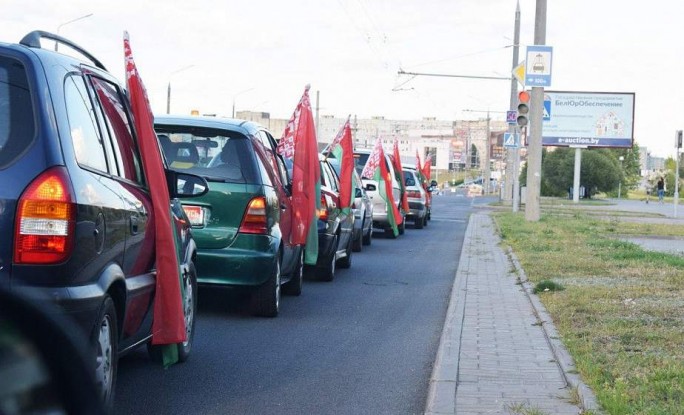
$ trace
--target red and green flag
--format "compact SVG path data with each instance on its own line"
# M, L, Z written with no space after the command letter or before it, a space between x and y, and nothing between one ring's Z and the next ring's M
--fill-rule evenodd
M366 177L375 180L378 184L378 193L386 203L387 218L396 237L398 234L398 227L401 223L402 219L394 199L392 189L392 178L387 165L382 143L380 138L378 138L373 151L367 161L362 173L362 177Z
M332 153L337 160L339 160L340 166L340 208L345 214L349 214L354 200L355 176L353 173L354 167L353 144L349 116L334 139L328 147L327 154Z
M400 178L401 196L401 205L404 212L409 212L410 209L409 206L405 187L405 183L403 171L398 144L398 142L395 138L394 142L393 153L393 162L395 170L398 174Z
M152 345L163 345L162 352L164 367L179 361L177 344L186 341L186 331L182 300L182 289L178 252L176 245L176 228L173 222L169 195L163 162L153 125L153 118L146 91L135 64L130 45L128 33L124 31L124 50L127 88L129 92L134 125L137 132L143 167L149 186L152 203L155 230L156 276L156 291L154 304L152 330Z
M305 264L315 265L317 261L318 249L318 242L317 213L321 206L320 173L320 166L318 156L318 146L309 95L310 86L307 85L301 98L280 139L277 151L282 155L292 160L293 167L292 180L292 202L293 214L291 242L294 245L306 245L305 254Z

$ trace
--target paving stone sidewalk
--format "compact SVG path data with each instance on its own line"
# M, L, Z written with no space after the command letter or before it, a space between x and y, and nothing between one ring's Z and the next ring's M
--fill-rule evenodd
M500 246L492 219L485 213L476 213L471 216L466 235L438 353L430 383L426 414L550 414L557 415L582 413L581 408L570 399L573 394L566 375L558 361L559 340L553 340L542 327L540 320L547 326L552 325L546 314L539 320L536 313L541 304L535 299L531 300L520 283L512 262ZM561 359L570 359L566 351Z

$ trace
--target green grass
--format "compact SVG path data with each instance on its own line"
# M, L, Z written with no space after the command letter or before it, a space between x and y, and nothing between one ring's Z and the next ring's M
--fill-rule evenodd
M661 235L684 237L684 227L675 224L663 225L631 223L614 218L604 221L578 211L574 216L543 215L539 222L526 222L523 214L494 213L504 243L512 247L532 284L536 285L546 281L563 286L565 290L542 292L539 297L550 313L565 345L573 356L582 379L594 390L601 405L608 414L684 414L684 258L656 252L644 251L638 245L614 239L618 235Z

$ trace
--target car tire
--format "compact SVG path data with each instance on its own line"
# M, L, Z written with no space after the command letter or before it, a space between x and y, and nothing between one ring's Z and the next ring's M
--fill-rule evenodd
M336 254L338 246L339 240L337 234L334 238L332 252L330 256L327 260L325 265L317 267L316 270L316 274L319 280L328 282L333 281L335 275L336 261Z
M340 268L346 269L350 268L352 264L352 260L353 242L351 238L350 238L345 251L346 255L345 257L339 260L339 264L338 264Z
M299 258L292 275L290 281L283 285L282 290L283 294L293 296L297 296L301 295L302 291L304 274L304 248L301 246Z
M423 219L423 225L426 226L428 225L428 215L426 215Z
M399 235L403 235L405 233L406 225L406 218L404 215L401 225L398 226Z
M118 323L116 310L114 302L109 294L105 294L103 303L98 314L97 324L94 328L91 339L95 350L95 379L104 407L109 410L113 406L117 373L118 365Z
M425 217L417 217L414 222L414 228L417 229L421 229L424 227Z
M364 235L362 239L362 244L367 246L371 245L372 241L373 232L373 228L372 223L371 226L369 228L367 235Z
M197 273L193 262L189 262L188 272L183 277L183 307L186 329L186 341L178 344L178 357L180 362L185 362L189 358L192 348L194 337L195 327L195 323L197 315L197 295L198 291L197 284Z
M352 246L352 251L355 252L359 252L362 250L363 240L363 227L365 223L363 223L361 228L359 232L355 234L353 239Z
M386 238L391 239L396 239L398 234L395 234L391 225L385 228L384 229L384 234Z
M278 254L272 274L268 280L256 289L252 296L252 312L255 316L272 318L277 316L279 311L281 288L281 256Z

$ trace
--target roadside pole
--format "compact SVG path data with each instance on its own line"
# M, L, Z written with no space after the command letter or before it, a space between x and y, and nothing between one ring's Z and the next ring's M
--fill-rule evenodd
M507 153L506 176L504 191L504 201L508 200L512 197L512 212L518 212L520 203L519 175L520 153L519 146L513 149L508 149ZM513 51L512 72L516 69L519 63L520 18L521 17L519 1L516 6L515 18L514 37ZM517 108L518 90L517 80L514 75L511 80L510 110L514 112ZM513 124L509 126L509 133L515 134L517 126ZM522 145L522 141L518 145Z
M573 191L573 203L578 204L579 202L580 178L581 164L582 148L578 146L575 150L574 170Z
M540 202L542 143L543 104L544 98L544 87L532 87L530 117L530 135L528 151L527 190L525 209L525 219L528 221L539 221L540 217ZM535 26L534 45L544 45L546 42L545 38L546 32L546 18L547 0L536 0ZM528 67L532 62L527 62Z
M490 113L491 112L487 111L485 149L485 155L483 177L483 190L485 195L489 195L490 189L490 178L491 174L490 167L490 130Z
M678 210L679 188L679 154L680 154L679 150L682 146L682 138L683 132L681 130L676 131L675 146L676 163L675 180L674 203L674 218L677 218Z

